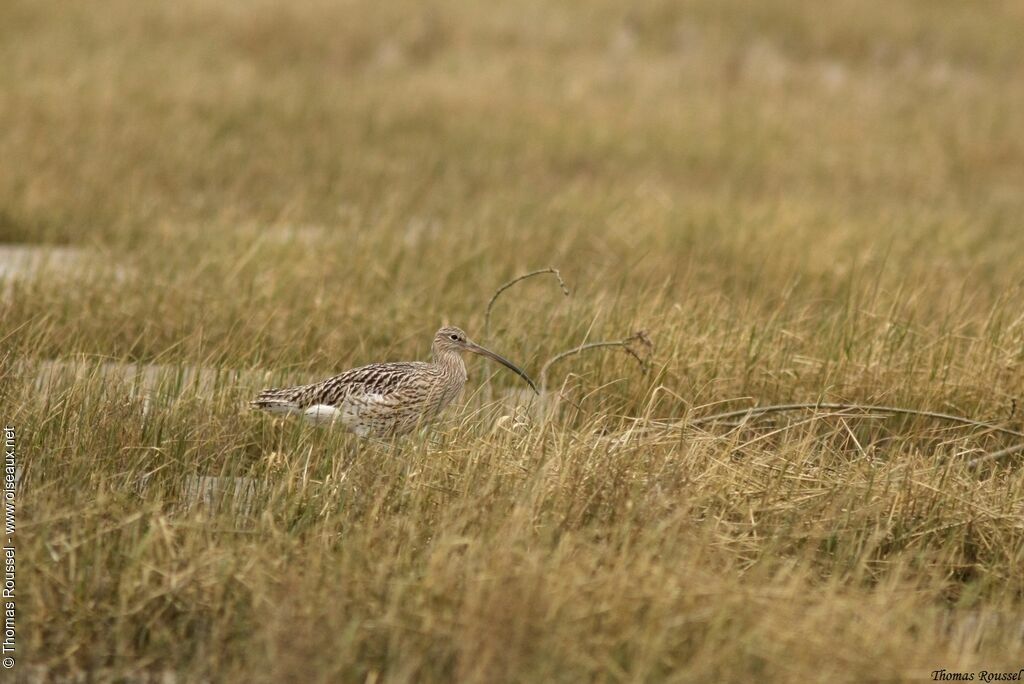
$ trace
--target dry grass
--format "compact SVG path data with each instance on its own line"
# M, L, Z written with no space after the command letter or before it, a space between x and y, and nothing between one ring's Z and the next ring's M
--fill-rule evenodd
M0 240L80 247L86 268L9 279L0 296L0 418L18 426L25 469L18 526L20 676L89 676L96 682L176 673L180 681L694 681L923 679L933 670L1018 670L1024 648L1024 476L1019 456L971 471L967 459L1012 444L1004 437L918 419L807 415L747 425L628 431L637 424L759 403L856 400L957 413L1019 429L1024 384L1024 230L1024 15L1018 2L737 1L469 4L309 2L9 2L0 18ZM655 344L645 374L628 354L587 352L552 365L544 411L504 397L515 379L473 362L470 399L434 432L386 447L251 414L240 408L259 386L314 378L370 360L424 357L429 337L444 318L483 338L484 310L494 289L519 273L557 266L573 294L542 277L518 284L495 303L486 342L536 373L549 357L580 344L647 331ZM196 506L185 493L196 475L243 476L262 483L249 500ZM110 370L123 361L158 365L143 381Z

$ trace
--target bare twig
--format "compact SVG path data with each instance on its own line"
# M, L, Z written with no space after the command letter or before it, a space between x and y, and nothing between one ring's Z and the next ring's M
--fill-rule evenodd
M540 373L540 381L542 394L546 389L548 371L551 365L567 357L581 353L585 351L602 348L617 347L629 354L637 361L641 368L646 371L646 361L633 346L639 344L644 352L648 352L653 348L653 344L645 331L638 331L629 337L620 340L586 343L562 352L549 359L542 367Z
M957 415L901 407L848 403L810 402L752 407L676 421L656 420L637 418L633 419L634 425L643 424L648 427L632 427L626 432L630 435L661 430L679 429L690 426L700 426L712 423L734 420L726 425L732 428L741 427L747 418L755 418L774 413L797 411L818 410L839 412L823 414L814 418L852 417L851 410L869 414L894 414L921 417L984 429L988 432L1024 438L1024 432L994 424ZM1024 452L1024 442L980 456L967 462L966 466L972 469L985 463L989 463Z
M755 407L737 410L700 417L688 421L688 425L701 425L737 417L758 417L771 413L805 410L839 410L843 411L854 410L871 413L887 413L918 416L977 427L981 427L995 432L1024 438L1024 432L960 416L929 411L898 407L845 403L824 403L816 402Z
M968 468L973 469L982 464L998 461L1003 458L1024 452L1024 442L1007 448L984 455L971 460L967 464Z
M536 276L549 273L554 275L557 279L563 293L567 298L570 294L570 291L563 279L558 269L549 267L521 275L500 286L494 293L489 301L485 311L485 335L489 335L490 327L490 319L493 306L500 295L505 291L520 281Z
M1024 438L1024 432L986 422L951 414L889 406L836 403L800 403L796 404L775 405L742 409L699 417L683 422L651 421L656 426L666 428L686 425L697 426L737 418L743 419L762 416L772 413L806 410L857 411L868 413L885 413L917 416L981 428L1006 435ZM989 463L1024 452L1024 442L973 459L966 464L968 468L974 468L985 463ZM742 420L732 426L742 425Z

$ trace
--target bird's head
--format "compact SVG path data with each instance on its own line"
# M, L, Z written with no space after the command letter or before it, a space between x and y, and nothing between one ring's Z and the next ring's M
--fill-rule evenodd
M436 333L432 345L432 350L435 358L445 354L454 353L469 352L487 357L507 367L526 381L535 392L539 393L534 383L523 370L503 357L471 341L463 330L453 326L444 326Z

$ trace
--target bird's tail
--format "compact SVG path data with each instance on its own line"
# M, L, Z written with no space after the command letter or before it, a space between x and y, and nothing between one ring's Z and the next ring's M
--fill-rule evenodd
M274 388L263 390L250 404L254 409L263 410L276 414L294 414L303 412L297 400L298 388L283 388L285 389Z

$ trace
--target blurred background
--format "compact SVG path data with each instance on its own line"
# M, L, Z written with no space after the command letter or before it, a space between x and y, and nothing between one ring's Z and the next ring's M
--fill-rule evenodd
M6 2L0 36L2 129L0 138L0 240L7 245L68 246L116 271L102 287L33 293L43 301L92 315L50 318L68 334L53 353L74 351L143 357L186 353L308 360L320 353L284 332L297 325L319 325L324 346L352 343L336 331L352 325L384 341L414 330L421 343L443 316L469 327L491 289L524 269L557 265L580 293L675 291L768 306L789 287L812 298L835 295L854 271L887 287L926 289L922 312L932 316L964 296L981 308L1018 284L1023 198L1024 10L1018 2L735 1L514 3L510 4L223 1L44 3ZM272 302L277 322L247 327L245 312ZM598 312L575 312L572 318L586 330ZM118 289L116 307L98 301ZM80 253L64 250L65 266Z

